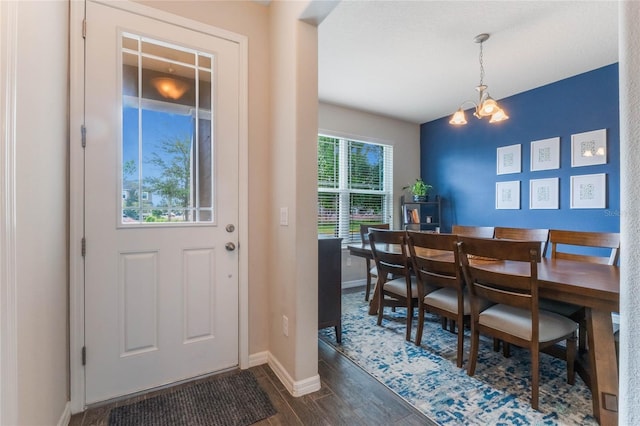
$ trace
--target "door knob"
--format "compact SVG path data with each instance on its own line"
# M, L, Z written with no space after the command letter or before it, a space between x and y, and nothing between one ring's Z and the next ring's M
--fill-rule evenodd
M234 231L235 230L235 226L233 224L230 224L226 225L226 231L230 233Z
M232 242L227 242L225 245L226 250L229 251L234 251L236 247L234 243Z

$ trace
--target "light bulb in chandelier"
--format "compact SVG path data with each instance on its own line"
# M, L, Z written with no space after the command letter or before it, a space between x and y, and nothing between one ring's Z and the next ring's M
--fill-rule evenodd
M464 112L460 107L454 114L449 123L455 125L462 125L467 124L467 121Z

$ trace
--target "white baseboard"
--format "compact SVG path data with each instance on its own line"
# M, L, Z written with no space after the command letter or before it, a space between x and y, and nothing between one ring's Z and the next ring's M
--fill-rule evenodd
M269 351L265 351L256 353L249 355L249 368L265 364L268 362L269 355Z
M343 289L345 289L357 287L362 287L366 286L366 279L357 279L359 280L354 280L350 281L342 282L341 287Z
M70 421L71 414L71 410L70 408L71 404L69 400L65 405L65 407L61 416L57 424L57 426L68 426Z
M279 361L269 352L268 363L270 367L282 383L292 396L298 397L320 390L321 387L319 374L300 381L294 381L293 379Z

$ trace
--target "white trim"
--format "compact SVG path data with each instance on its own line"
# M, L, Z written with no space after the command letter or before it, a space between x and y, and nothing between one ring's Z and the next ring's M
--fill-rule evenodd
M316 374L316 375L300 381L295 381L289 374L279 361L269 351L268 360L268 364L269 366L290 394L295 397L299 397L320 390L321 386L320 380L320 376Z
M18 16L18 2L0 2L0 74L3 78L0 83L0 124L3 131L0 135L0 215L2 219L0 223L0 424L17 424L18 414L18 364L17 341L18 332L17 313L17 272L16 257L17 253L16 240L16 181L15 171L16 125L16 98L18 41L17 40Z
M76 413L85 410L85 372L81 362L81 350L84 343L84 263L80 253L80 243L84 234L83 173L84 154L81 146L80 127L84 122L84 84L77 85L71 84L71 102L70 125L71 130L70 177L70 361L71 383L71 412ZM240 248L248 247L248 73L248 37L235 33L129 1L117 1L88 0L157 20L232 41L238 44L240 52L239 77L240 84L239 93L239 215L237 227ZM241 369L250 367L249 346L248 267L247 249L240 249L238 253L239 257L239 341L239 365ZM71 1L70 38L71 82L84 82L84 42L82 36L82 21L85 15L85 1Z
M249 368L254 367L268 363L269 353L268 351L262 351L264 352L260 352L252 354L249 357L248 364L249 362Z
M71 411L70 406L71 404L69 400L65 405L65 407L57 424L57 426L68 426L70 421L71 415Z
M85 14L85 1L71 1L70 10L70 82L70 150L70 176L69 188L70 205L69 209L70 221L69 261L70 297L69 305L70 315L70 385L71 413L77 413L83 411L85 407L85 373L81 358L81 350L84 345L84 263L81 253L81 239L84 235L84 186L83 175L84 153L81 147L81 136L80 129L84 121L84 62L84 41L82 35L82 24ZM82 82L74 85L73 82Z

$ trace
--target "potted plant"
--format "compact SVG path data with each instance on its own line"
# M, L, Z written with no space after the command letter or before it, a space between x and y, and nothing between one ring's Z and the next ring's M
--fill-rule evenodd
M432 185L426 184L421 178L417 178L414 184L403 187L403 189L410 189L413 196L413 201L420 202L427 201L428 197L428 192L432 189Z

